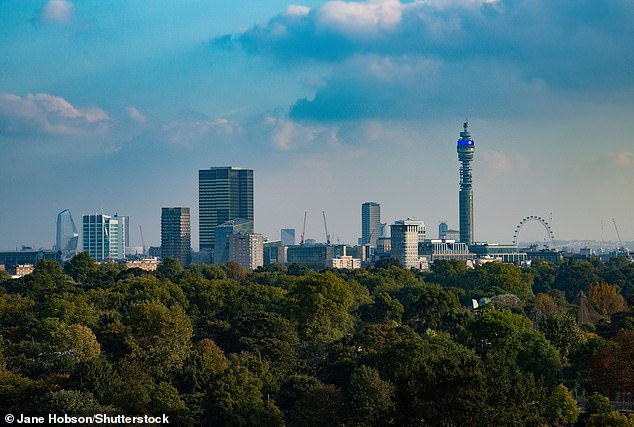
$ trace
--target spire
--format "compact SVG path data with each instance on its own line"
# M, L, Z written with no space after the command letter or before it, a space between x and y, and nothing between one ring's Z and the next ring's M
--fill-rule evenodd
M465 140L469 140L471 137L470 133L468 129L468 120L466 120L463 124L463 129L464 129L460 134L461 139Z

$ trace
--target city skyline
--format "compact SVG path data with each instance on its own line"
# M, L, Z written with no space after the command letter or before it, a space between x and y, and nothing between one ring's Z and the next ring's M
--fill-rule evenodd
M326 211L332 239L355 244L361 229L359 206L368 199L378 201L385 222L411 217L423 220L431 231L444 219L453 230L459 227L455 149L456 131L467 115L479 149L473 161L475 239L510 243L517 223L528 215L552 216L552 227L558 239L618 240L611 220L614 217L624 241L634 240L634 197L629 196L634 178L634 151L628 136L634 132L633 30L634 14L630 3L620 0L561 4L539 0L526 5L508 1L442 0L423 3L388 0L354 2L232 2L229 6L190 1L115 5L61 0L0 2L0 47L6 53L0 63L0 247L7 250L17 246L50 247L55 243L55 216L66 208L78 216L95 211L124 212L132 218L130 246L142 246L137 226L142 225L147 246L160 243L160 209L164 206L191 206L193 247L198 248L197 171L213 165L233 165L257 171L254 193L255 231L275 240L281 228L301 230L304 211L309 211L305 237L324 241L321 211Z

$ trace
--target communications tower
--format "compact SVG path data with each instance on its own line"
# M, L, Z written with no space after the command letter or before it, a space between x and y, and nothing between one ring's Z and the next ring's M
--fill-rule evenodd
M457 146L458 158L461 163L460 170L459 212L460 243L473 244L473 201L472 178L471 162L473 158L475 150L475 143L468 130L468 121L463 124L464 130L460 133L460 137L457 142Z

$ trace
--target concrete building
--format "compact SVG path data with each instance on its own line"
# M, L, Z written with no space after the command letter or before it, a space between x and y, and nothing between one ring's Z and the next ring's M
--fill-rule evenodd
M284 246L290 246L295 245L295 229L281 229L281 241Z
M426 230L424 221L411 218L406 219L410 222L417 225L417 229L418 241L420 243L424 242L426 239Z
M191 227L190 208L184 207L163 207L161 217L161 258L164 259L170 257L178 259L183 266L188 266L191 262Z
M227 221L239 218L249 221L254 221L253 188L253 170L229 167L213 167L209 169L199 170L199 242L200 250L213 252L215 248L215 232L217 226Z
M495 259L507 263L512 263L518 265L520 265L527 260L527 256L526 252L521 252L516 245L506 245L494 243L477 243L469 246L469 251L474 254L479 258L484 258Z
M274 241L264 242L263 248L264 254L264 265L274 264L277 263L282 264L286 263L286 253L287 247L283 243L283 241Z
M376 247L376 240L381 237L380 204L376 202L366 202L362 204L362 232L361 245L368 245L372 248Z
M247 234L231 234L229 238L229 260L233 260L237 262L242 266L249 269L254 270L264 265L263 252L264 239L263 235L255 233L251 233Z
M391 257L397 260L401 263L402 267L407 269L414 268L418 268L418 244L419 222L407 219L395 221L391 226Z
M234 234L249 234L253 233L253 221L240 218L236 218L225 222L217 226L215 230L216 247L213 254L213 263L218 264L224 264L230 260L229 247L230 236Z
M77 254L78 248L79 234L72 217L71 212L67 209L59 213L57 217L56 242L56 248L54 249L61 251L62 255L62 260L67 261Z
M157 270L159 263L160 263L158 258L144 258L146 259L131 260L127 260L124 264L127 269L138 268L147 271L153 271Z
M464 243L451 240L440 240L432 239L432 240L419 244L419 251L420 255L425 257L432 263L439 260L459 259L464 261L476 259L476 254L469 252L469 246Z
M125 217L117 216L112 217L104 214L83 215L83 231L82 235L83 245L83 251L88 253L92 258L99 262L116 261L125 259L126 248Z
M441 222L438 227L438 240L439 238L441 240L446 239L446 235L449 228L447 222Z
M336 258L332 258L326 261L326 268L347 269L359 269L361 266L361 260L357 258L353 258L353 256L344 255Z
M459 214L460 234L460 242L468 245L473 244L474 239L473 220L473 198L471 162L472 162L475 150L475 144L468 130L468 122L464 122L464 130L460 133L460 137L457 142L457 146L458 158L461 163L460 170Z

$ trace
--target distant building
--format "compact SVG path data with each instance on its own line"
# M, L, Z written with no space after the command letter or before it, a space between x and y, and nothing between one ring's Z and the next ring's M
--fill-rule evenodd
M298 245L287 247L287 263L291 264L295 263L310 268L321 269L325 267L328 260L345 255L345 245L333 245L316 244L312 245Z
M357 258L354 258L351 256L344 255L336 258L332 258L326 261L326 268L347 269L359 269L361 266L361 260Z
M218 264L224 264L230 260L229 245L230 236L234 234L248 234L253 233L253 221L239 218L224 222L215 228L215 237L216 241L215 250L213 254L213 263Z
M216 245L215 234L217 226L231 220L239 218L249 221L254 221L253 188L253 170L229 167L213 167L209 169L199 170L199 245L201 251L213 251Z
M471 165L474 156L475 148L475 143L468 130L468 122L464 122L464 130L460 133L460 137L457 142L457 148L458 158L461 164L460 169L459 213L460 235L460 242L469 245L473 243L474 239L473 206L472 172Z
M513 245L504 245L493 243L478 243L469 246L469 251L480 258L498 259L499 261L507 263L513 263L517 265L520 265L527 260L527 254L524 252L520 252L517 246Z
M99 262L110 261L116 261L125 259L125 217L117 216L113 217L103 214L83 215L83 251L88 253L92 258Z
M407 269L414 268L418 268L418 257L419 221L406 220L400 220L391 225L391 257L397 260L401 263L402 267Z
M11 276L14 278L19 278L32 274L35 268L35 265L31 264L19 264L15 266L15 270L13 275Z
M446 234L448 230L448 224L445 222L441 222L438 227L438 239L442 240L445 239L446 239Z
M260 234L252 233L247 234L231 234L229 238L229 259L237 262L242 266L249 269L254 270L264 265L263 252L264 237Z
M268 265L277 263L282 264L286 263L286 245L284 245L282 241L271 241L263 243L263 259L264 265Z
M295 245L295 229L281 229L281 241L284 246L288 246Z
M362 233L361 244L365 245L369 244L372 248L376 247L376 240L381 236L380 209L380 204L376 202L366 202L362 204Z
M391 249L392 245L391 241L391 237L382 237L377 240L377 246L374 253L374 257L377 259L389 258L391 255Z
M61 251L51 250L42 250L24 249L17 251L12 251L0 252L0 264L5 266L6 271L14 270L17 265L31 264L36 265L39 261L44 259L49 260L53 260L62 263L62 255Z
M129 260L124 263L127 269L138 268L147 271L153 271L157 270L159 263L159 258L145 258L147 259L133 260Z
M191 226L190 209L185 207L167 207L162 208L161 223L161 258L164 259L170 257L178 259L183 266L188 266L191 262Z
M148 256L151 258L160 258L161 256L161 247L151 246L148 250Z
M444 260L457 259L465 261L475 259L476 255L470 252L467 244L461 242L457 242L453 240L432 240L419 244L419 253L428 259L432 263L439 260Z
M530 248L526 250L527 259L531 261L534 260L543 260L558 264L562 262L564 258L562 252L556 250L552 250L546 249L538 250L535 248Z
M79 234L72 217L71 212L67 209L59 213L57 217L56 244L56 248L54 249L61 251L62 255L62 260L67 261L77 254L78 248Z
M445 236L444 240L451 240L460 241L460 231L458 230L452 229L448 229L445 234Z
M417 225L417 234L418 242L420 243L425 241L426 239L426 229L424 221L411 218L406 219L411 223Z

